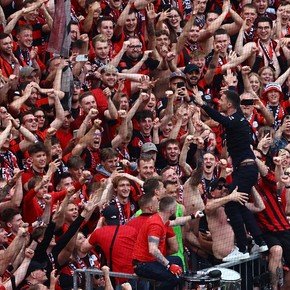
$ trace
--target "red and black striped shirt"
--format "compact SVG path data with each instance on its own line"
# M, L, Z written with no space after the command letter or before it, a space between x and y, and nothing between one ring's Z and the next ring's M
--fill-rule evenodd
M257 220L262 232L270 232L268 231L275 232L280 231L289 230L290 228L289 222L287 220L286 215L281 202L279 201L277 193L277 189L275 176L273 172L269 171L265 177L260 178L258 182L257 189L259 193L262 198L265 205L265 209L261 212L257 213L256 216Z

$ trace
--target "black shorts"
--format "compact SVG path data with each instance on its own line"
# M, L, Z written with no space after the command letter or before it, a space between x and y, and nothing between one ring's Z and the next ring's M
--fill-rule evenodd
M290 266L290 230L284 230L286 231L274 232L268 232L263 234L263 237L269 248L269 249L274 246L277 245L281 246L283 250L283 256L285 261L285 265Z

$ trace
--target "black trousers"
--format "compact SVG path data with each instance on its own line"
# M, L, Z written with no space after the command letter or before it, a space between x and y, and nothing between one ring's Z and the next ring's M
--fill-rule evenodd
M260 229L253 214L246 206L241 204L237 202L230 202L225 205L225 211L229 219L235 235L237 246L242 252L246 251L247 247L247 237L246 232L244 226L246 226L247 231L249 231L252 236L257 244L260 244L262 240L261 237L262 234ZM256 164L251 165L240 166L234 170L233 175L233 180L229 187L231 193L236 187L238 187L238 191L243 192L250 194L252 187L257 183L258 173L258 169Z

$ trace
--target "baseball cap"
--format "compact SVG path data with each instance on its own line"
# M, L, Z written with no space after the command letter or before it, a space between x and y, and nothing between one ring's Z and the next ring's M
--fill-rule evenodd
M187 64L184 70L185 75L187 73L191 73L195 71L199 73L200 71L199 67L197 65L193 64Z
M208 189L208 193L212 192L213 191L220 185L224 185L226 188L226 179L222 177L218 178L216 178L210 182Z
M32 72L37 71L37 69L29 66L24 66L26 67L22 67L20 70L20 73L19 74L21 78L27 77L31 75Z
M155 144L151 142L147 142L149 143L143 143L141 148L141 152L143 153L147 153L151 151L153 151L158 152L157 148Z
M119 225L119 212L118 208L114 205L108 205L103 211L103 215L107 224L110 225Z
M27 274L26 275L28 276L33 272L37 270L45 270L47 266L47 264L45 263L41 263L37 261L33 260L32 260L29 265L29 266L27 270Z
M262 94L262 98L266 97L266 94L271 91L276 91L280 94L280 98L283 98L283 94L282 89L280 85L280 84L273 82L271 82L267 84Z
M186 77L184 73L180 71L175 71L177 72L172 72L170 75L169 79L170 81L175 78L183 78L185 81Z

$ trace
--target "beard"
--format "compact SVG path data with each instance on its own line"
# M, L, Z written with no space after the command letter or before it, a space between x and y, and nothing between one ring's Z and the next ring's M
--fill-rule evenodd
M169 220L171 221L176 219L176 214L175 213L169 216Z

